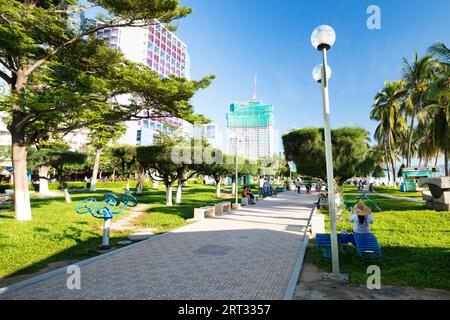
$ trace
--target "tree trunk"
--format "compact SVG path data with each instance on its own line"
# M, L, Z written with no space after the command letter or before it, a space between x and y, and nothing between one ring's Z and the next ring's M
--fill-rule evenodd
M182 191L183 185L181 181L178 181L178 183L176 195L176 204L181 204L182 202Z
M140 195L143 193L143 190L145 178L145 172L139 172L137 176L138 183L137 185L137 189L136 193Z
M220 178L216 180L216 196L217 198L221 198L221 183Z
M152 186L153 189L158 190L159 188L159 181L155 180L154 179Z
M411 153L412 145L413 133L415 118L415 114L414 112L411 118L410 131L408 141L407 159L407 167L410 167L411 165Z
M448 134L449 128L447 127L445 131L445 135L444 150L445 171L445 176L448 177L449 175L449 160L448 156L449 152L449 143L448 139L449 135Z
M49 166L41 166L38 168L39 182L39 193L42 194L49 194L48 181L48 172L50 168Z
M115 168L113 170L112 177L111 178L113 183L115 180Z
M16 140L13 133L12 157L14 181L14 202L16 217L18 221L32 220L30 200L28 185L27 168L27 147L19 144Z
M385 158L386 166L388 177L388 184L389 184L391 180L390 173L390 168L389 164L388 155L386 144L384 141L383 143L385 155Z
M130 193L130 176L128 176L126 182L126 192L127 194Z
M232 194L235 195L236 195L236 182L233 181L232 184Z
M173 205L172 198L172 185L166 183L166 205L171 206Z
M12 158L14 187L14 202L16 217L16 219L21 221L26 220L32 220L30 200L28 185L27 168L27 160L28 146L25 142L25 128L16 126L23 118L22 108L15 103L12 107L12 123L8 128L11 134L12 142ZM15 82L11 86L11 91L15 91L19 93L23 92L28 79L27 73L23 70L18 70L15 74Z
M65 188L64 189L64 196L67 203L71 203L72 202L71 199L69 192L67 187Z
M449 175L449 165L448 150L446 150L444 155L445 167L445 176L448 177Z
M391 144L390 137L388 137L388 151L390 159L390 160L392 167L393 181L395 186L396 178L396 173L393 155Z
M96 185L99 168L102 150L99 148L100 149L96 149L94 163L93 171L91 180L90 191L92 192L96 191Z

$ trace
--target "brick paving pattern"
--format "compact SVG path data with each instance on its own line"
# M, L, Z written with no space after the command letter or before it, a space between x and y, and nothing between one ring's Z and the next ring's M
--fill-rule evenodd
M169 299L195 300L200 299L213 300L224 299L274 300L282 299L286 289L302 244L304 232L309 219L315 198L297 194L292 191L259 202L254 206L249 206L178 229L165 236L151 240L114 255L109 256L81 267L81 290L68 290L66 286L68 274L61 274L2 295L0 299Z

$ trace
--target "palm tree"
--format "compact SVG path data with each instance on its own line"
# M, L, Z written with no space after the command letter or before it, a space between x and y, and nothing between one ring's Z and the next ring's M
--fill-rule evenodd
M404 57L403 79L406 81L407 91L407 95L405 99L406 104L406 112L410 119L409 135L407 145L407 152L406 156L407 160L407 166L411 165L413 135L416 117L419 112L424 108L425 104L424 98L430 83L433 72L433 60L432 56L428 55L420 59L416 51L413 57L413 62L411 63Z
M381 165L386 165L386 169L388 177L388 181L390 181L391 180L390 175L390 167L388 158L387 153L387 149L386 145L382 142L381 142L376 145L372 147L372 149L371 153L373 156L375 164L381 167Z
M449 168L448 159L450 148L450 130L449 126L450 120L450 66L442 62L436 70L436 73L432 83L427 93L427 97L429 100L427 107L423 110L425 121L429 127L431 141L443 152L445 161L445 173L447 177L449 174Z
M435 67L435 76L431 85L427 96L431 101L429 113L432 116L430 125L433 129L433 139L439 143L440 143L440 150L444 153L445 165L445 173L447 177L449 174L449 169L448 158L450 146L449 128L450 114L450 50L443 42L439 42L428 48L428 53L439 59Z
M450 49L446 47L444 43L442 42L438 42L430 47L428 50L428 54L437 58L443 62L443 63L450 64Z
M394 181L396 176L396 168L394 159L396 159L395 150L395 145L398 139L399 133L406 129L406 120L402 112L401 107L402 99L405 93L405 85L404 81L389 82L385 81L385 87L376 95L370 116L372 120L380 121L374 136L379 143L383 144L386 149L386 152L391 165L392 174Z

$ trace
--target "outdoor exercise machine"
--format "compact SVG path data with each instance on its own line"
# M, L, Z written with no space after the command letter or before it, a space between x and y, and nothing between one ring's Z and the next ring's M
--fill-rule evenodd
M88 213L89 213L95 218L104 220L103 229L103 238L102 245L99 250L107 250L111 249L109 242L110 223L114 216L122 213L125 209L129 207L133 207L137 206L137 199L130 194L124 194L119 197L112 193L108 193L104 195L103 200L98 202L95 198L88 198L84 200L77 206L76 211L77 213L82 215ZM116 208L121 204L123 204L121 208Z

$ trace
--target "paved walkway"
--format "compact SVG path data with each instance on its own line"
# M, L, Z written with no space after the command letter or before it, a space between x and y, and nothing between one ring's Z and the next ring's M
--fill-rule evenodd
M181 228L175 231L137 244L81 264L81 290L68 290L66 284L68 275L65 271L53 273L51 277L27 286L4 292L0 299L253 299L283 299L298 257L303 245L304 235L316 197L301 195L291 192L281 194L276 198L266 199L253 206L243 208L239 210Z

